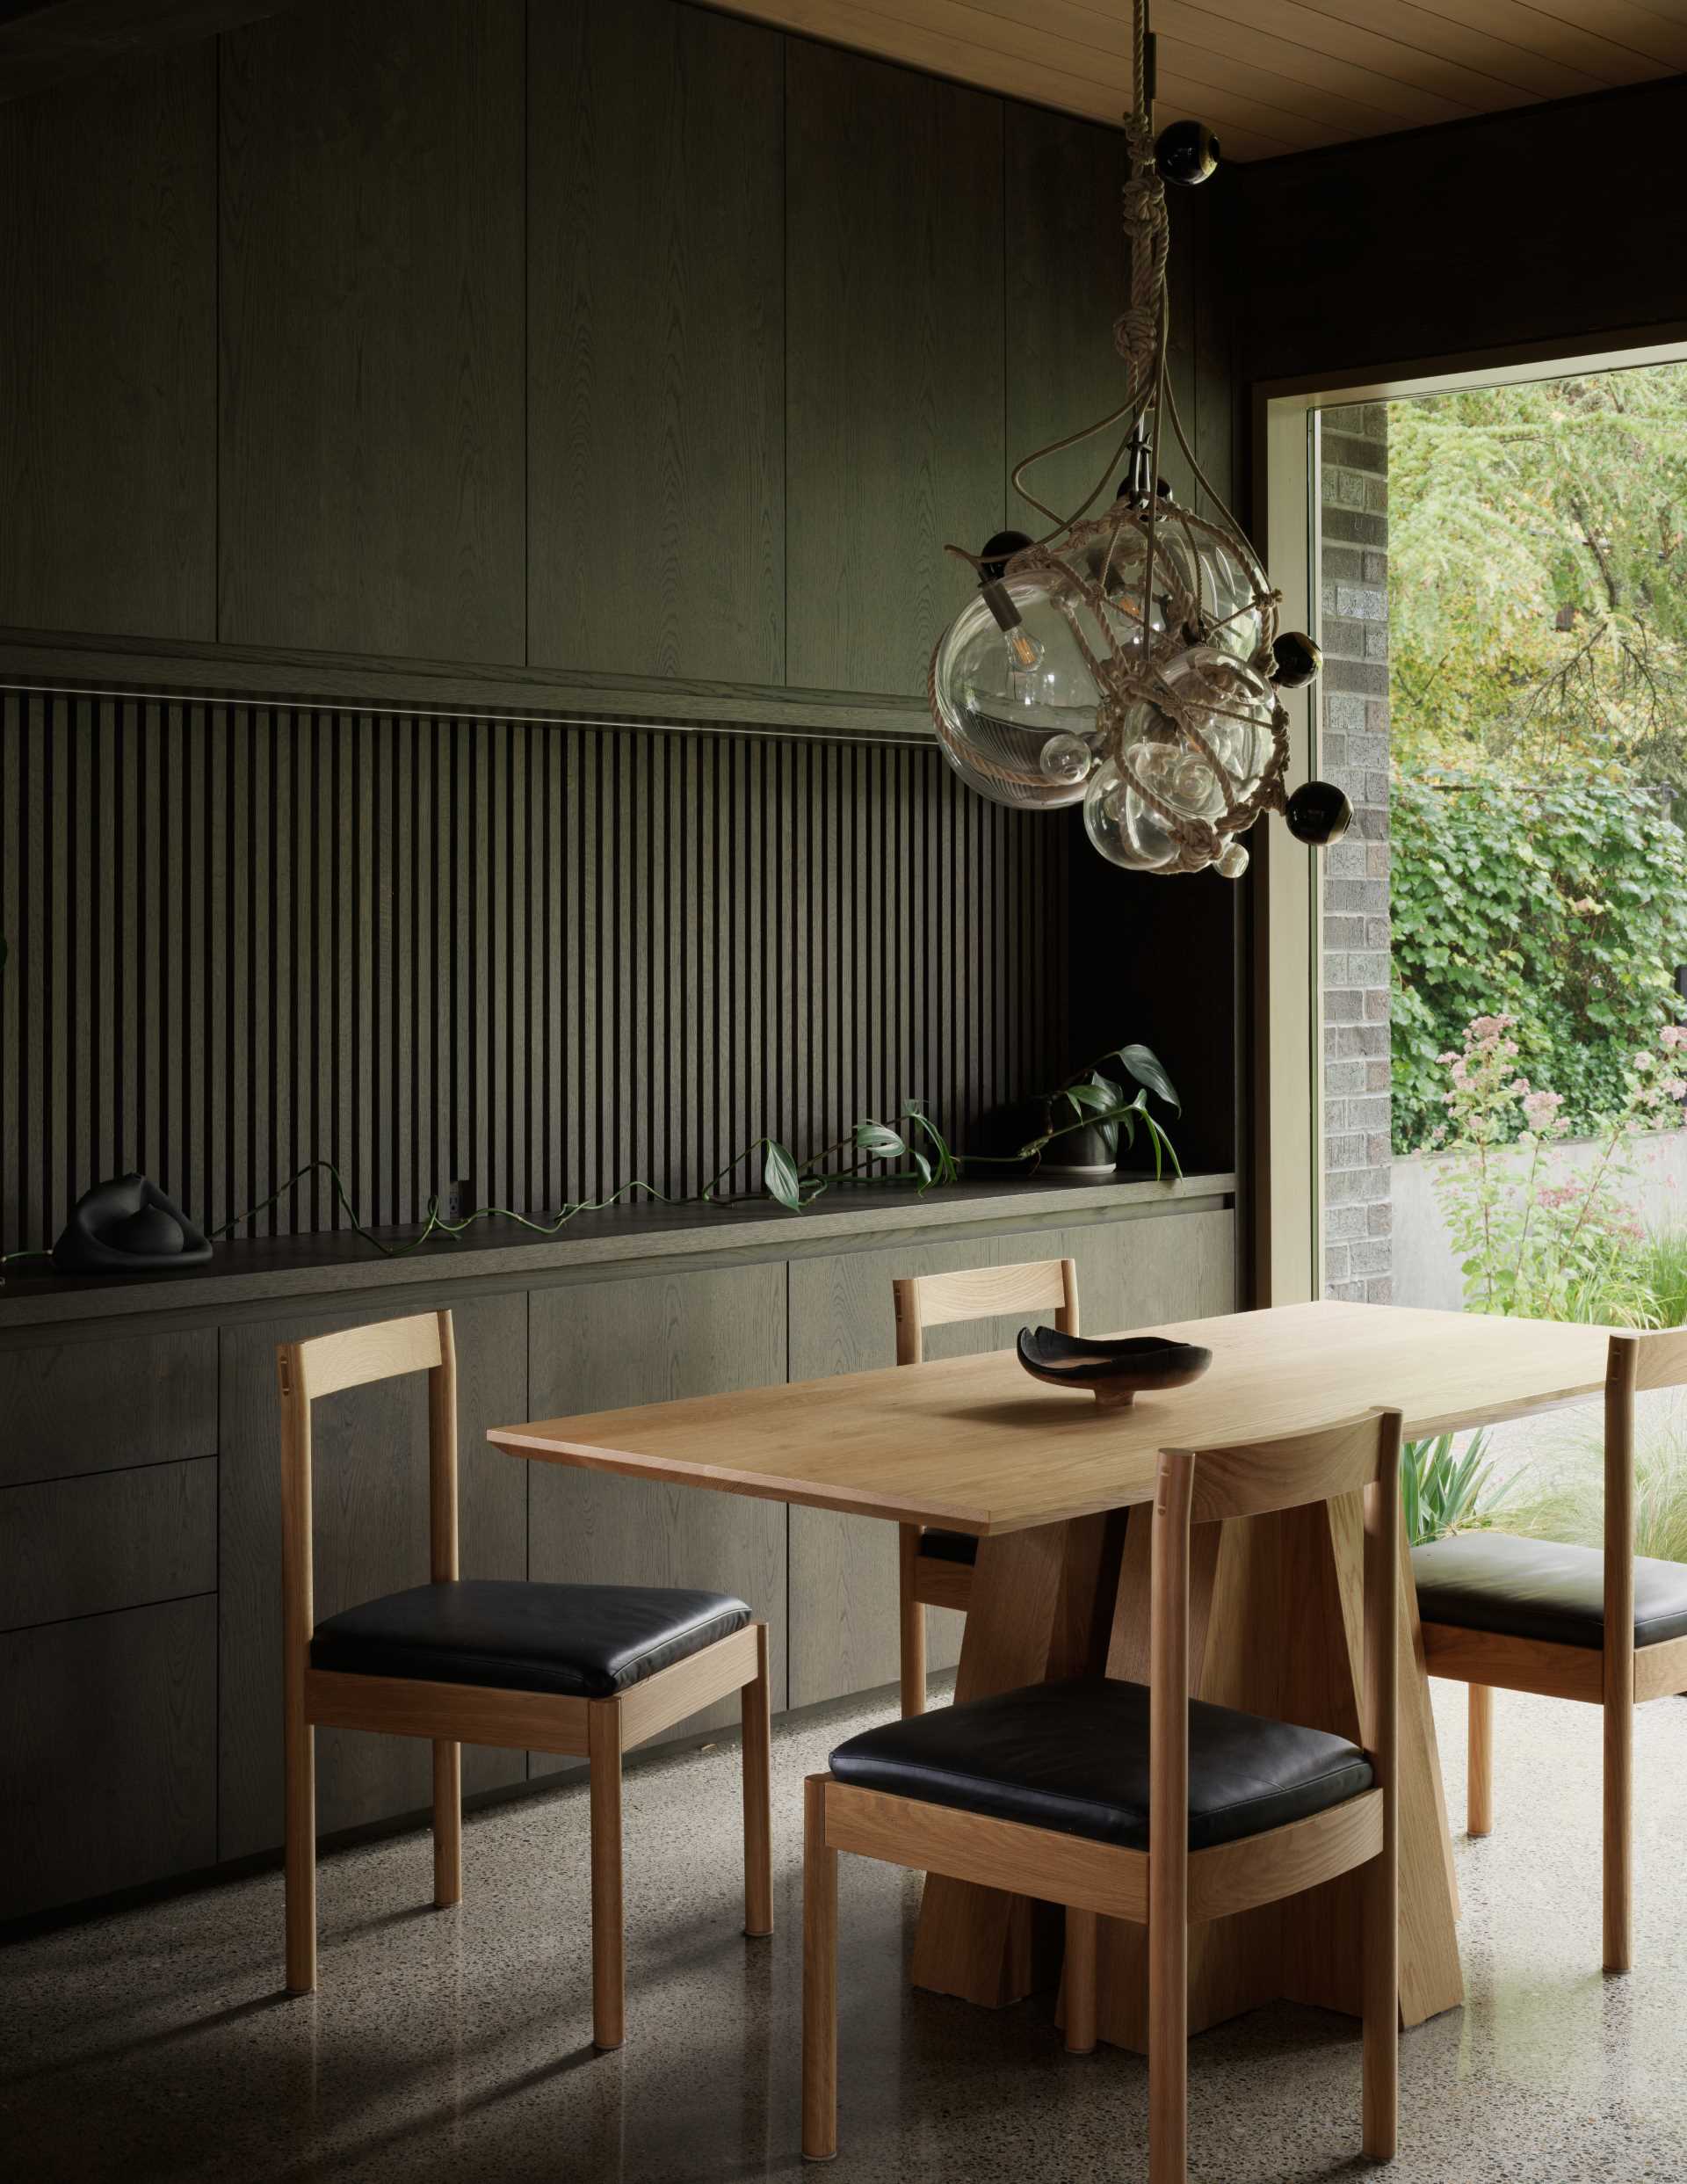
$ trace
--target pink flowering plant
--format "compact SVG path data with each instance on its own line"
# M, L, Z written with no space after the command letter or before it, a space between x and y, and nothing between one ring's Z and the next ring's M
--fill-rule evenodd
M1643 1135L1680 1126L1687 1097L1687 1027L1665 1025L1655 1045L1632 1052L1622 1069L1623 1106L1601 1125L1590 1161L1573 1165L1566 1157L1564 1099L1521 1074L1516 1018L1496 1013L1476 1016L1466 1026L1462 1048L1438 1057L1447 1075L1444 1120L1432 1136L1452 1156L1436 1167L1435 1191L1463 1272L1466 1310L1508 1316L1657 1324L1660 1314L1640 1266L1644 1234L1633 1201L1635 1141Z

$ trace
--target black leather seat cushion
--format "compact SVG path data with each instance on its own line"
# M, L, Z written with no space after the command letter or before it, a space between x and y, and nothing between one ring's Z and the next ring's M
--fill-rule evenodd
M739 1599L703 1591L625 1585L565 1585L502 1580L435 1582L361 1604L318 1624L309 1651L313 1668L592 1698L611 1696L746 1626L752 1611Z
M1412 1557L1422 1621L1525 1639L1598 1650L1604 1636L1604 1558L1602 1550L1495 1533L1474 1532L1453 1535L1414 1549ZM1687 1635L1687 1565L1637 1556L1634 1565L1636 1644L1647 1645Z
M979 1542L977 1536L938 1528L927 1528L922 1532L920 1552L924 1555L947 1562L971 1565L976 1563Z
M1149 1692L1140 1684L1093 1677L1026 1687L887 1723L849 1740L831 1754L831 1772L840 1781L1142 1850L1148 1843ZM1372 1771L1362 1751L1338 1737L1194 1701L1190 1707L1190 1848L1198 1850L1253 1835L1346 1801L1373 1786Z

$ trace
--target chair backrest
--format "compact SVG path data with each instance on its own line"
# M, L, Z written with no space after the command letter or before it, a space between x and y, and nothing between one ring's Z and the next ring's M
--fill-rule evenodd
M435 1580L456 1579L459 1572L455 1350L452 1314L445 1310L354 1328L277 1347L280 1397L283 1530L284 1641L290 1663L302 1659L314 1629L311 1412L313 1401L355 1387L423 1370L429 1373L430 1514L431 1574Z
M1058 1331L1074 1336L1080 1331L1075 1261L1069 1258L895 1279L893 1282L898 1365L923 1362L924 1329L1003 1315L1053 1310Z
M1210 1448L1165 1450L1160 1455L1154 1506L1150 1591L1151 1855L1183 1860L1187 1848L1189 1657L1191 1523L1261 1516L1360 1491L1365 1497L1363 1741L1392 1816L1396 1775L1401 1513L1400 1484L1402 1415L1395 1410L1377 1410L1321 1429Z
M1634 1468L1633 1404L1636 1394L1687 1383L1687 1330L1667 1330L1611 1337L1604 1401L1604 1645L1607 1688L1631 1688L1633 1672L1634 1562L1636 1519Z

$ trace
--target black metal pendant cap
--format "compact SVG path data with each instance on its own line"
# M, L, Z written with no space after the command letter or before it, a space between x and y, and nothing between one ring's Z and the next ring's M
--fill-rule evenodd
M1350 800L1335 784L1321 780L1308 780L1294 791L1287 800L1285 816L1290 832L1298 840L1311 846L1324 847L1340 839L1347 832L1353 816Z
M986 584L999 582L1004 573L1007 562L1015 555L1033 543L1028 535L1017 530L1004 530L993 535L985 542L978 566L980 582Z
M1323 662L1321 649L1307 635L1296 631L1287 631L1277 637L1273 648L1274 666L1271 679L1279 690L1296 690L1306 686L1321 672Z
M1208 127L1197 120L1181 120L1168 126L1156 138L1155 150L1156 170L1164 182L1181 186L1193 186L1208 179L1216 171L1220 158L1219 140Z

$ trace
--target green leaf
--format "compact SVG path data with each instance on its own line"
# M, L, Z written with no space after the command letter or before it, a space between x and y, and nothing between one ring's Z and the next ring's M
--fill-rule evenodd
M769 1138L762 1141L764 1156L764 1186L769 1195L791 1210L800 1210L804 1201L796 1165L788 1150L778 1142Z
M1133 1043L1114 1050L1116 1056L1137 1084L1154 1092L1176 1112L1181 1114L1181 1099L1159 1059L1147 1046Z
M869 1118L856 1121L853 1131L853 1142L856 1148L876 1157L900 1157L908 1150L903 1138L891 1127Z

